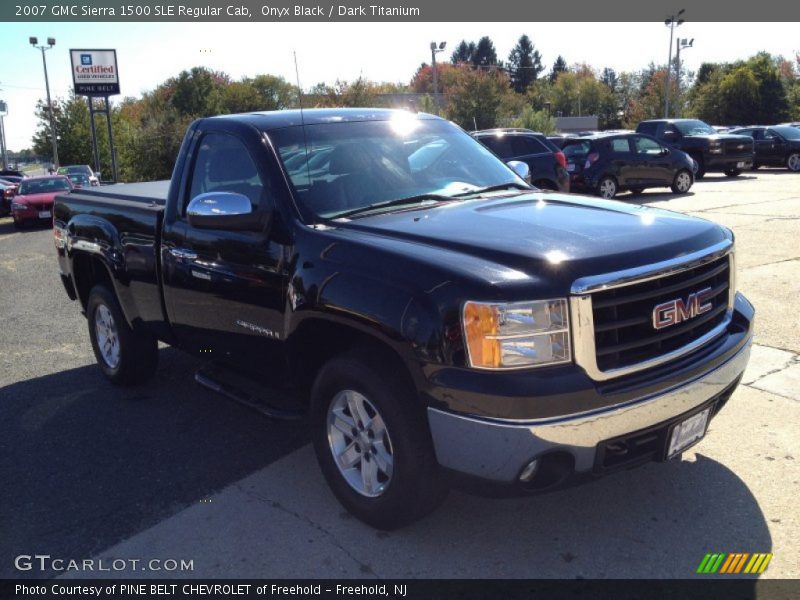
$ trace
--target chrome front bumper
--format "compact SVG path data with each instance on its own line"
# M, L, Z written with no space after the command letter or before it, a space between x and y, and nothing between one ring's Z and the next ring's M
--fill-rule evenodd
M428 418L438 461L443 467L484 479L504 483L514 483L520 472L529 461L545 453L556 450L567 451L574 457L576 473L593 470L597 445L601 442L662 423L702 405L728 388L743 372L748 362L752 340L751 336L739 352L719 367L694 380L654 396L643 398L614 407L572 417L537 421L486 420L462 416L428 407Z

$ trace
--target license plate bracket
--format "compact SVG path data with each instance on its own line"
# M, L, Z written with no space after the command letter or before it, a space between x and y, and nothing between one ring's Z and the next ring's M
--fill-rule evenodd
M710 406L703 410L694 414L672 426L668 434L667 460L671 459L701 440L706 433L711 412Z
M38 216L43 219L46 218L50 218L52 215L50 211L39 211Z

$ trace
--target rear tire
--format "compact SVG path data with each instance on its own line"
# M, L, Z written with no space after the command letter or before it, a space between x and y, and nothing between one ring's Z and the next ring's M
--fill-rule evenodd
M724 171L724 173L726 177L733 178L737 177L743 172L739 169L729 169Z
M596 189L597 195L605 199L613 199L616 195L618 191L617 181L612 176L604 176L599 182Z
M800 153L794 152L789 155L786 160L786 164L788 169L793 172L800 172Z
M98 364L106 377L115 385L128 386L144 382L154 374L158 361L157 340L146 332L131 329L124 316L115 295L103 285L95 285L90 292L86 310L91 343Z
M671 185L671 190L676 194L684 194L689 191L693 184L692 174L686 169L682 169L676 174Z
M310 412L312 439L319 464L328 484L339 501L349 512L372 527L387 530L410 524L432 511L442 502L447 492L435 455L424 408L419 402L410 386L385 361L381 362L373 352L357 351L332 359L322 367L312 388Z

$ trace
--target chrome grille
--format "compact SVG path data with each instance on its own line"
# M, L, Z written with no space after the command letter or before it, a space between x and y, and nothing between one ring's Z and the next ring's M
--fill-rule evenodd
M711 248L659 263L596 276L585 277L573 282L570 303L574 356L576 362L595 380L602 381L654 367L690 353L721 335L730 321L735 295L735 275L733 245L730 240L724 240ZM662 303L680 299L687 302L690 295L710 288L701 303L710 303L709 309L671 326L656 330L653 321L654 308Z

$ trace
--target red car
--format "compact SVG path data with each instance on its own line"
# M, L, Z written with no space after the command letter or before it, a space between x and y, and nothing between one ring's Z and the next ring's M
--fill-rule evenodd
M43 176L23 179L16 194L11 202L11 212L15 227L20 230L26 222L41 222L45 220L52 223L52 210L55 196L69 192L74 188L68 178L64 176Z

